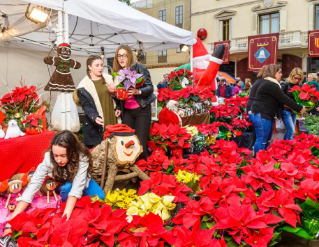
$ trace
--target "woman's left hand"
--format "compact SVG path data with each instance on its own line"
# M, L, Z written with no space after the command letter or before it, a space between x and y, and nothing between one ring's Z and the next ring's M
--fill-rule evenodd
M139 95L139 90L135 88L130 88L128 91L128 95Z
M319 107L318 108L317 106L316 111L319 111Z

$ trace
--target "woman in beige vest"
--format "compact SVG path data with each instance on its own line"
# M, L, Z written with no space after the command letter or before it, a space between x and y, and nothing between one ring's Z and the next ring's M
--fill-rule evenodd
M114 109L114 105L111 93L115 93L116 89L113 83L112 75L102 73L103 71L103 62L100 56L96 55L91 55L87 60L87 75L80 83L74 93L74 99L77 104L82 107L85 113L84 126L84 133L82 141L88 148L92 148L101 143L105 126L117 124Z

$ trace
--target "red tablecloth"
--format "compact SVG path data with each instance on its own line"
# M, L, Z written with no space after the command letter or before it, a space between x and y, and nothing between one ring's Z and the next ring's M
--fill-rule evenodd
M14 174L28 172L32 167L36 167L43 161L45 151L49 148L51 140L55 133L56 132L50 131L46 131L42 133L35 135L26 135L22 137L4 140L5 139L0 139L0 181L3 181L12 177Z

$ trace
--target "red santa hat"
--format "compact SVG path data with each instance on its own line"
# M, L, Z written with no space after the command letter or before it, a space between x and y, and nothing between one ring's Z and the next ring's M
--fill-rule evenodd
M211 56L207 51L201 40L202 39L196 38L196 42L193 46L193 58L194 68L202 69L206 69L208 65L208 61L206 62L204 61L210 59Z

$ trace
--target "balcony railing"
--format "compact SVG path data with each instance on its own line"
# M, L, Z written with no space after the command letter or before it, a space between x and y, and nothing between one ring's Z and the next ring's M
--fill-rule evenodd
M308 32L302 32L299 30L297 31L281 32L279 35L279 49L288 48L306 48L308 45ZM231 39L230 52L232 53L243 52L247 52L248 50L248 37L241 37L237 38Z

